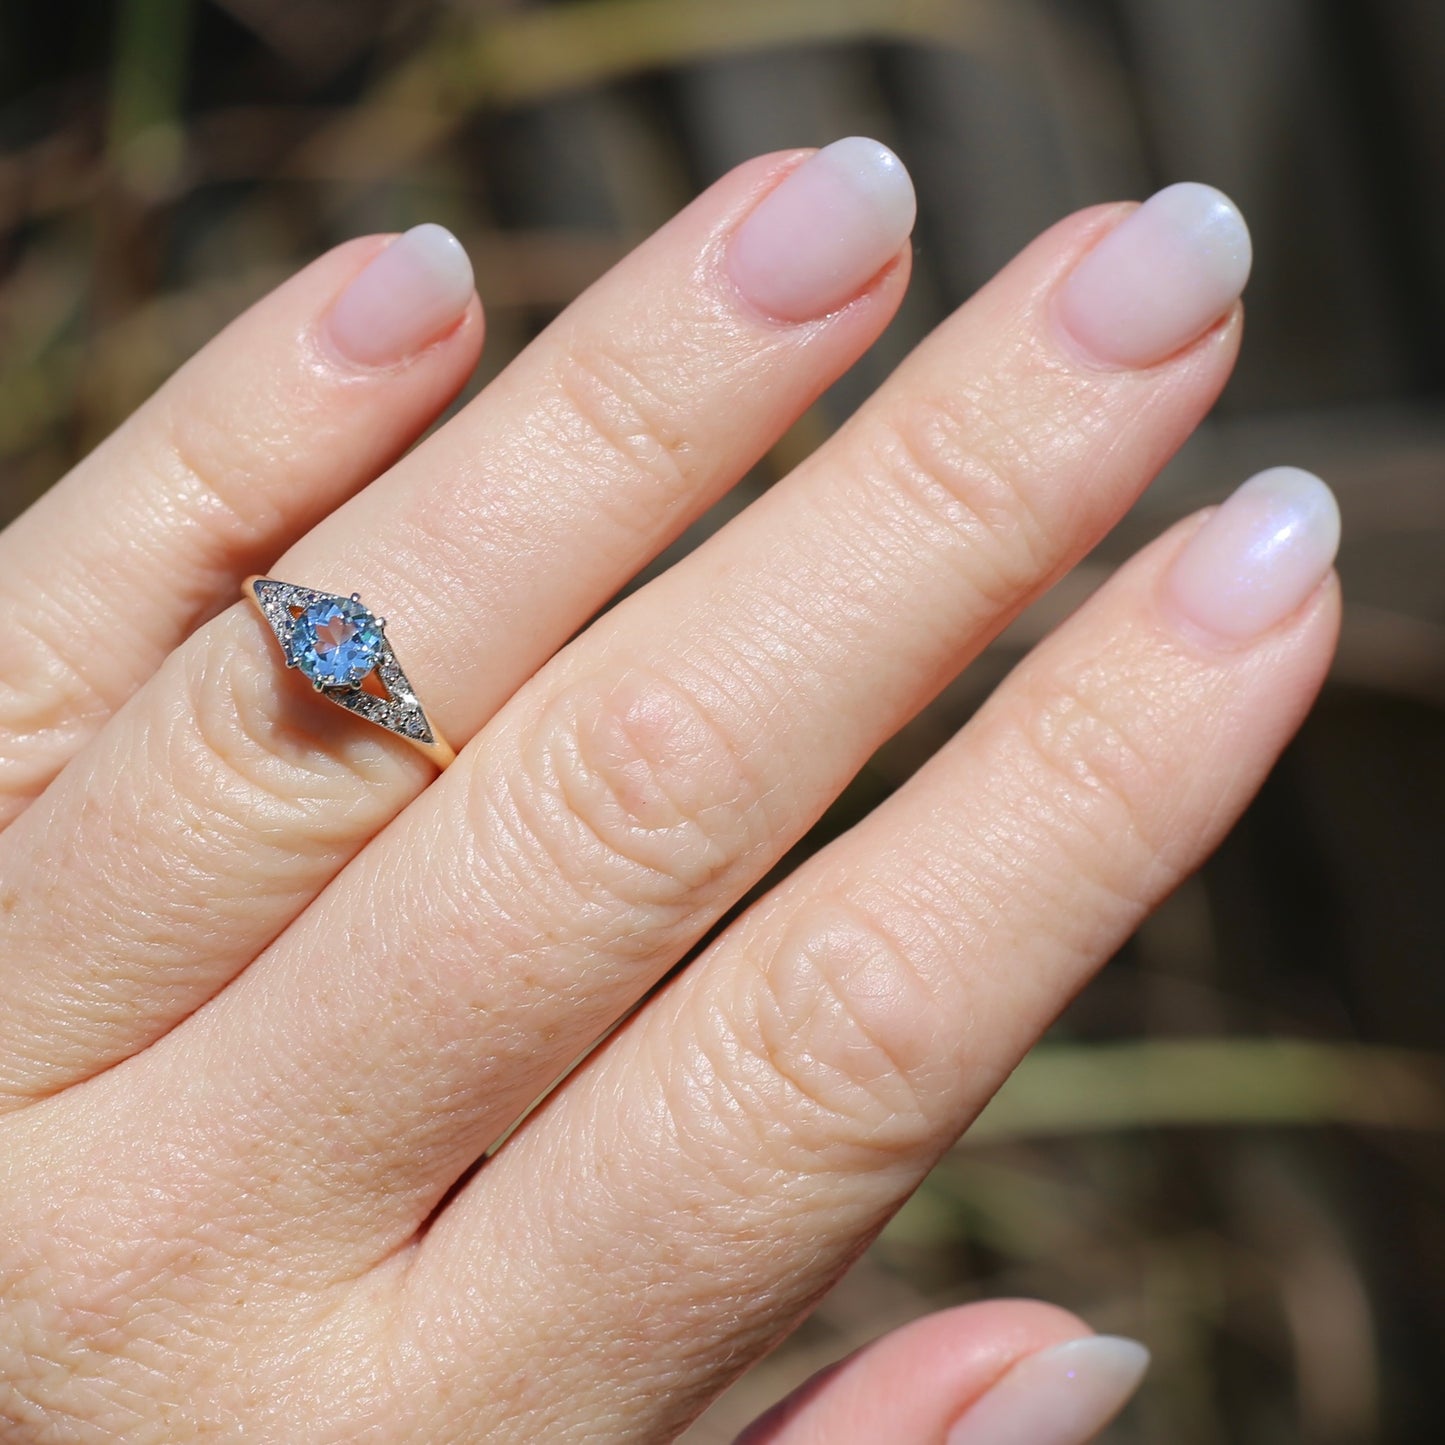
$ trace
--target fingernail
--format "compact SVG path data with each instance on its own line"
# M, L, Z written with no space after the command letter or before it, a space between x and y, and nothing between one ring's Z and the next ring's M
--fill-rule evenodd
M862 137L850 137L831 143L804 162L760 202L732 237L728 262L735 285L752 305L775 319L798 322L825 315L851 299L884 267L911 233L917 208L910 176L897 156L881 143Z
M1091 355L1108 365L1143 368L1164 360L1201 335L1229 309L1242 293L1250 271L1252 252L1248 230L1239 209L1217 189L1197 183L1177 183L1158 192L1101 239L1080 261L1060 292L1057 315L1065 330Z
M1085 1445L1120 1411L1136 1390L1149 1364L1149 1351L1138 1342L1121 1337L1093 1336L1055 1346L1025 1358L1002 1377L949 1431L945 1445Z
M1175 559L1163 582L1167 597L1188 620L1212 634L1236 642L1253 639L1291 616L1319 586L1331 569L1340 539L1340 518L1335 498L1327 485L1312 473L1293 467L1276 467L1260 473L1240 486L1198 530Z
M461 319L473 294L473 272L465 250L456 237L440 225L428 223L411 228L382 250L351 282L336 301L324 323L331 341L343 356L364 366L382 366L397 363L437 339Z

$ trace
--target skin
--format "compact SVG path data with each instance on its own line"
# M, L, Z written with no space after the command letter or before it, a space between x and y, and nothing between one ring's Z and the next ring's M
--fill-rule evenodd
M1238 307L1172 359L1143 371L1094 367L1056 340L1049 303L1072 266L1128 209L1100 207L1059 223L934 333L835 437L707 544L574 638L590 614L736 480L887 324L907 284L907 247L847 305L820 320L785 326L740 306L720 260L730 231L802 153L754 160L728 175L590 290L473 403L399 462L477 361L481 308L404 364L365 371L327 350L320 318L385 238L343 245L252 308L0 540L0 626L11 640L0 711L0 1416L10 1440L666 1440L808 1313L1092 972L1224 834L1304 715L1327 667L1339 615L1335 581L1250 646L1217 647L1168 625L1159 579L1200 519L1186 520L1128 565L1009 679L975 720L885 806L774 889L626 1022L477 1170L481 1154L807 830L866 757L1109 528L1204 415L1229 374L1241 333ZM1017 1359L1088 1328L1049 1306L1007 1301L923 1320L847 1362L754 1434L771 1445L892 1438L933 1439ZM446 773L282 675L273 638L234 589L253 570L387 602L389 636L459 761ZM125 644L96 649L122 597Z

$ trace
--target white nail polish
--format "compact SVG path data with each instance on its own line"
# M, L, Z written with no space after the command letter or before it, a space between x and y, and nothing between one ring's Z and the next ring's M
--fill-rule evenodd
M1301 607L1330 572L1342 531L1338 507L1328 486L1313 474L1295 467L1275 467L1260 473L1239 487L1192 536L1163 578L1164 593L1170 604L1196 627L1233 643L1248 642L1283 622Z
M425 223L404 233L374 257L338 297L324 323L335 348L350 360L370 367L395 364L434 341L462 319L473 293L473 273L467 254L455 235L437 224Z
M1149 1364L1149 1351L1136 1341L1114 1336L1092 1336L1048 1348L1018 1362L949 1429L945 1445L1085 1445L1114 1418L1135 1392Z
M856 135L832 143L803 162L757 204L732 238L728 256L731 273L740 293L756 308L780 320L798 322L824 315L848 302L893 258L912 230L916 209L913 185L900 159L882 143Z
M1058 295L1057 315L1065 331L1087 352L1110 366L1143 367L1160 363L1198 337L1225 314L1242 293L1251 267L1251 242L1242 214L1230 199L1211 186L1182 182L1159 191L1110 231L1080 261Z

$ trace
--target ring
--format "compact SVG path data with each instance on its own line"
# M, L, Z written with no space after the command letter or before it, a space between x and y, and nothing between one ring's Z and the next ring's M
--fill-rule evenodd
M406 740L444 770L456 755L428 718L385 635L385 620L364 607L357 592L348 597L259 576L247 577L242 590L257 607L280 643L287 668L299 670L321 696Z

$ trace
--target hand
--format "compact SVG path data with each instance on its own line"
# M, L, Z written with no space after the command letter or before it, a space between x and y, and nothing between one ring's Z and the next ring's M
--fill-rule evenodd
M1229 827L1302 717L1325 672L1337 622L1334 503L1318 480L1281 468L1148 547L1018 669L968 727L887 804L772 890L630 1016L478 1169L477 1162L556 1078L644 997L810 826L865 758L1121 515L1211 405L1235 357L1249 241L1232 206L1201 186L1081 213L1053 228L922 345L831 441L684 560L567 641L627 580L743 474L888 323L907 282L913 192L897 160L869 141L760 158L733 171L587 292L466 409L397 462L475 365L483 323L461 247L437 227L342 245L256 305L0 539L0 972L0 1412L9 1440L452 1441L666 1440L801 1318L925 1175L1072 994ZM1043 1439L1048 1348L1087 1330L1048 1307L1016 1305L911 1325L915 1367L933 1339L965 1342L900 1399L897 1338L875 1346L757 1440L875 1440L882 1408L910 1440L933 1440L1014 1364L1038 1373L957 1440ZM463 753L449 771L311 691L236 586L256 570L374 606L429 716ZM1139 1373L1117 1352L1054 1410L1060 1445L1091 1435Z

